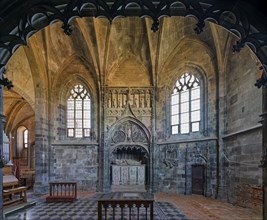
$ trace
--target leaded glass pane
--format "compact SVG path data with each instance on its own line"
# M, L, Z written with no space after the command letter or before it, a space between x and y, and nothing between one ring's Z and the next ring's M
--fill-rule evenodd
M75 131L75 137L83 137L83 129L81 128L76 128Z
M199 122L196 122L192 123L192 132L196 132L199 131Z
M26 130L28 129L24 130L23 135L23 140L24 148L28 148L28 130Z
M84 114L84 119L89 119L90 117L90 112L91 111L87 110L83 112Z
M74 128L74 119L70 120L68 120L68 124L67 127L70 128Z
M74 137L74 129L68 129L68 136L70 137Z
M75 115L77 121L79 119L82 120L82 110L76 110L76 111Z
M84 121L84 128L90 128L91 121L89 120L91 119L87 119L85 120Z
M90 110L91 106L90 105L90 100L84 100L84 109Z
M172 126L172 134L178 134L178 125L174 126Z
M180 113L179 112L179 105L175 105L171 107L171 111L172 115Z
M90 129L84 129L84 135L85 137L89 137L90 135Z
M82 119L78 119L76 118L75 124L75 128L82 128L83 122L83 120Z
M189 100L189 92L187 91L183 91L185 92L181 92L181 102L188 102Z
M171 124L174 125L179 124L179 115L173 115L172 117Z
M177 95L178 94L179 96L179 91L176 89L174 89L172 93L172 95Z
M189 121L189 113L185 113L181 114L181 123L188 123Z
M24 136L24 143L28 143L28 130L24 130L23 134Z
M191 112L191 120L192 122L196 121L200 121L200 112L198 109L197 111Z
M196 88L199 87L199 83L198 82L194 82L192 85L192 88Z
M67 106L68 110L73 109L74 109L74 99L69 99L67 103Z
M174 105L179 103L179 94L174 94L176 95L172 95L172 99L171 104Z
M198 99L200 98L200 88L199 87L195 89L192 89L191 92L191 100Z
M184 102L186 103L181 103L181 113L189 112L189 102Z
M181 132L180 130L181 134L189 133L189 123L184 123L186 124L181 124L180 126Z
M69 111L68 109L67 115L69 121L71 119L74 118L74 110L70 109Z
M184 75L185 83L186 84L187 84L191 82L193 81L189 79L194 78L194 76L190 75L187 73Z
M76 93L75 92L72 96L74 99L77 98L78 94Z
M83 100L85 98L85 94L83 93L81 93L80 96Z
M200 100L198 99L199 100L195 100L191 102L191 109L192 111L197 110L201 109L200 108Z
M82 110L82 103L83 103L81 99L76 99L76 103L75 101L76 107L75 105L76 109L77 110Z

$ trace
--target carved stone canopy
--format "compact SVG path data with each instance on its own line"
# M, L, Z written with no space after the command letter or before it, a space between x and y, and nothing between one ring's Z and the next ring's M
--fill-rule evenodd
M140 126L132 122L128 121L119 125L115 131L113 133L111 137L111 143L133 143L131 142L138 143L147 143L148 141L148 139L145 133L140 127Z
M148 137L146 132L145 131L140 125L135 123L135 122L128 120L130 121L125 121L122 123L116 126L115 127L113 131L111 131L110 145L112 150L111 151L115 149L144 149L148 154L149 150L149 137Z

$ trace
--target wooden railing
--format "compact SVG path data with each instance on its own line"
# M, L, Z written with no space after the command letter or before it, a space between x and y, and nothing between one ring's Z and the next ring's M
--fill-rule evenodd
M49 184L50 192L49 196L46 197L46 201L49 202L71 202L77 199L77 183L75 182L50 182Z
M108 200L107 200L102 199L98 200L98 220L105 220L110 219L111 216L113 220L121 219L121 220L125 219L129 220L134 219L140 220L139 219L153 220L153 199L137 200L127 200L117 199L119 200L114 199Z
M3 196L4 200L3 204L4 206L9 205L14 203L23 202L27 203L27 197L26 190L27 192L27 187L18 187L16 188L15 188L3 190ZM13 195L18 193L19 194L19 198L14 198Z

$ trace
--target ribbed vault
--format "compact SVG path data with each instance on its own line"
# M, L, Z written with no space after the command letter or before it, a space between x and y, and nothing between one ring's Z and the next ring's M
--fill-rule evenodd
M234 33L238 38L233 46L233 51L240 51L246 43L255 53L266 69L267 62L267 55L266 46L267 44L266 25L263 25L265 17L258 13L255 17L256 10L244 1L228 1L224 2L214 1L153 1L149 0L141 1L94 1L88 0L86 1L76 0L71 2L67 1L18 1L12 4L5 1L1 2L2 13L0 39L1 45L0 49L1 57L1 66L5 65L12 54L18 46L27 44L29 37L39 30L52 23L58 21L63 22L63 30L68 35L75 31L77 26L72 23L73 18L78 17L105 17L111 21L118 17L131 16L149 17L152 21L151 28L153 31L157 31L163 22L160 18L164 16L182 16L195 18L195 23L193 29L197 34L205 32L207 20L216 23ZM83 30L81 34L85 37L84 42L90 49L93 45L92 57L92 61L97 71L104 70L105 64L105 60L100 66L100 55L99 48L93 46L96 42L92 41L96 35L96 39L100 32L97 28L93 28L95 21L85 24L82 20L78 25ZM105 33L107 37L111 30L108 28ZM86 28L89 28L89 35L86 37ZM131 28L131 23L128 23L126 27ZM106 50L110 49L107 44ZM2 83L8 84L7 80ZM148 40L151 36L147 35Z

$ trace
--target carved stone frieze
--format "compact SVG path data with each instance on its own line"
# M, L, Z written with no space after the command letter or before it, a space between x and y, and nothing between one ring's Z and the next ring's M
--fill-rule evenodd
M150 108L148 109L134 109L132 110L135 116L140 117L150 117L151 115L151 110ZM108 109L107 113L108 113L107 117L119 117L124 113L125 109L120 109L122 108L118 109L118 108L116 109Z
M128 104L130 106L131 110L136 117L151 117L152 113L152 93L153 95L151 88L107 88L105 89L106 93L105 98L105 102L107 117L121 117L124 113L126 108L128 108Z

